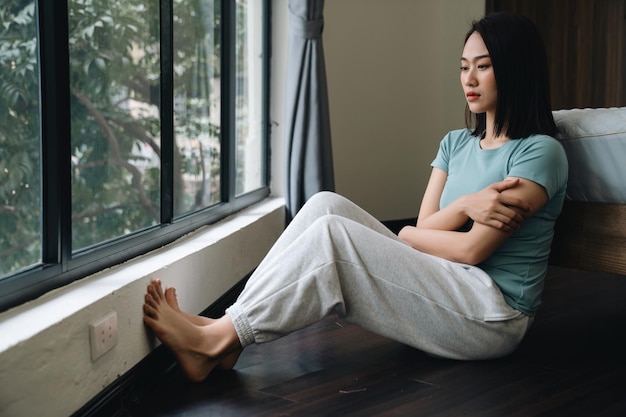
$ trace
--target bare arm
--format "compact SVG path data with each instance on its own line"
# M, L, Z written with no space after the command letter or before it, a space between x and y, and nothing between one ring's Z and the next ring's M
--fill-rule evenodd
M439 168L433 168L421 204L416 227L423 228L445 230L455 230L461 227L467 221L468 217L464 213L453 208L440 210L440 200L447 178L447 173Z
M427 224L431 226L436 223L433 219L429 222L418 223L417 227L409 226L403 228L399 234L400 238L418 250L450 260L474 265L480 263L493 253L513 232L511 228L507 230L490 226L476 221L469 232L460 232L422 227ZM547 202L548 197L543 187L531 181L523 179L515 179L517 186L506 189L501 192L507 198L518 199L529 207L529 211L524 211L522 215L524 219L529 218ZM436 225L444 225L443 213L445 209L431 214L443 217ZM460 217L459 212L450 210L450 213ZM424 197L428 199L428 190Z
M476 222L507 231L518 229L525 216L530 209L527 203L513 195L502 192L515 187L519 184L519 178L508 178L503 181L492 184L479 192L465 195L443 209L439 211L439 202L447 177L447 173L441 169L433 168L420 210L416 227L421 228L443 230L457 230L467 222L469 218Z
M465 213L474 221L488 226L507 231L516 230L527 216L531 208L529 204L517 195L505 192L516 187L520 184L520 178L510 177L502 181L494 183L478 192L466 195L454 202L461 206L461 210Z

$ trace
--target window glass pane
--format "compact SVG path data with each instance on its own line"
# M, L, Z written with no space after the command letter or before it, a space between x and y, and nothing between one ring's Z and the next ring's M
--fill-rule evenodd
M72 172L72 247L74 251L160 223L160 129L159 106L160 71L159 58L159 0L70 0L68 4L69 12L69 27Z
M0 6L0 223L0 276L37 263L41 261L41 192L39 96L39 81L37 32L34 0L12 1Z
M220 18L219 1L207 0L184 1L176 0L174 4L174 121L175 137L174 174L174 214L178 215L207 207L220 201L220 47Z
M237 152L236 157L237 174L236 193L240 194L254 190L264 185L263 133L263 53L263 2L254 0L237 0L236 5L236 127Z

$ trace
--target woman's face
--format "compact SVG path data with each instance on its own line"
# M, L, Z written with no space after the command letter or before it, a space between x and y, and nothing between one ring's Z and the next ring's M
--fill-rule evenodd
M491 113L491 116L495 115L497 99L497 90L496 81L489 53L479 32L474 32L470 36L465 44L462 54L460 80L466 96L470 111L476 114L481 113Z

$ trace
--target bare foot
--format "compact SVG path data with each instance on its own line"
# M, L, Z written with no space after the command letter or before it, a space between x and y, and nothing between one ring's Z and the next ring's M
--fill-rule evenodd
M185 312L180 309L177 298L175 288L170 287L165 290L164 294L166 301L171 308L175 311L182 315L193 324L200 326L211 324L216 320L214 319L202 316L190 314Z
M167 303L172 309L180 314L192 323L199 326L203 326L211 324L215 322L215 319L197 315L190 314L185 312L180 309L176 294L175 288L170 287L165 290L164 295ZM237 361L243 350L242 348L239 348L234 351L226 355L223 359L219 361L216 367L222 370L229 370L233 368Z
M166 300L160 281L156 280L149 284L145 297L144 312L144 322L151 328L162 343L172 350L185 374L193 381L198 382L204 380L223 358L237 347L238 339L231 322L227 320L219 320L209 325L199 326L192 323L172 308Z

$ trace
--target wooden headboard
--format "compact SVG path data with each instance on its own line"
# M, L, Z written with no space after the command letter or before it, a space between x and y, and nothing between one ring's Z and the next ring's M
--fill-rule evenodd
M561 215L556 224L550 262L553 265L571 268L612 273L626 275L626 205L566 201Z
M556 223L550 263L554 265L586 270L606 272L626 275L626 185L623 178L625 170L622 159L626 152L626 107L618 108L576 109L554 111L554 118L560 132L559 138L568 156L569 162L569 178L566 201L561 215Z

